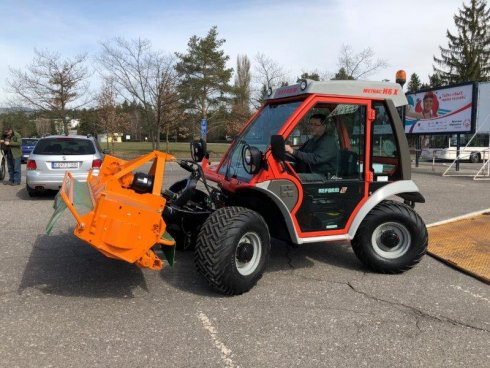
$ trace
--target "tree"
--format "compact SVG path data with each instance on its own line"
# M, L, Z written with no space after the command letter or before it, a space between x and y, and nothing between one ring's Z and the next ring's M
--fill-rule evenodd
M443 83L442 79L439 74L435 73L431 75L429 75L429 82L430 88L434 88L439 87L443 85Z
M373 50L369 47L358 53L354 53L352 47L348 45L342 45L338 62L339 72L334 79L357 79L366 78L378 70L385 68L388 66L387 62L383 59L374 59L375 55Z
M36 128L34 122L29 114L24 111L11 111L1 114L0 115L0 130L2 133L4 128L10 127L17 131L19 131L23 137L28 137L36 135Z
M234 96L232 100L231 112L228 117L225 127L225 134L232 136L236 135L250 116L251 88L251 82L250 61L246 55L242 56L238 55L237 60L237 66L233 91Z
M355 78L349 75L344 67L341 67L339 70L332 79L333 80L354 80Z
M320 80L320 76L318 72L314 71L310 73L306 72L303 72L299 78L297 78L297 82L299 82L301 80L308 79L316 81L318 81Z
M433 69L443 83L448 84L470 81L485 81L489 79L490 73L490 10L486 8L486 1L482 0L470 0L470 4L466 6L463 2L463 9L459 9L459 13L454 16L454 20L458 33L454 35L447 30L448 48L439 47L441 55L438 59L435 55Z
M107 137L107 147L109 147L109 141L112 140L112 146L111 151L114 152L114 143L117 138L117 134L125 131L129 125L128 117L122 112L117 110L116 99L116 91L112 80L108 79L105 80L100 93L97 97L97 102L99 122L100 125Z
M410 77L409 84L408 82L407 88L408 92L415 92L421 89L421 82L419 76L415 73L413 73Z
M210 112L216 109L223 103L227 101L226 95L231 91L229 83L233 70L232 68L226 68L226 63L229 59L229 56L225 55L223 50L219 50L226 41L218 38L217 26L213 26L209 31L206 37L202 38L195 35L190 38L187 45L187 53L176 53L178 60L175 69L180 79L180 82L177 88L181 99L185 108L199 115L203 119L207 119ZM211 120L208 130L216 128Z
M241 110L248 113L250 108L251 90L251 72L250 70L251 66L250 61L246 55L242 56L238 55L237 58L237 68L235 78L234 89L235 97L234 101L235 105L238 105Z
M176 90L177 78L174 68L174 57L152 50L150 41L141 39L129 41L117 37L111 41L102 43L102 53L97 57L103 76L111 79L118 94L130 100L134 99L141 104L144 114L144 118L154 149L160 149L160 132L167 129L165 125L170 123L166 118L176 106L177 97Z
M259 52L255 57L256 64L255 67L255 83L259 86L256 90L255 97L253 103L256 108L260 107L263 103L267 95L267 92L269 88L273 89L288 84L287 79L287 74L279 64L270 58Z
M78 129L78 133L86 135L89 134L95 136L99 133L103 132L100 127L99 122L99 118L97 112L97 110L93 107L89 108L84 108L78 111L78 117L80 124ZM38 130L39 132L39 127Z
M51 113L55 117L62 120L64 133L68 135L68 112L72 109L77 109L85 105L89 102L87 94L89 72L85 65L87 55L80 55L73 58L62 59L58 53L35 50L35 56L33 62L28 66L26 72L20 69L10 68L10 77L8 81L9 91L15 94L21 104L25 104L32 108Z

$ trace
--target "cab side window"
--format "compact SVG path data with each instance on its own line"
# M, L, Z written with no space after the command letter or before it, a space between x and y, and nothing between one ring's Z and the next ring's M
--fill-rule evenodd
M295 161L292 165L298 176L304 182L337 180L344 179L360 179L364 160L364 145L366 113L366 106L353 104L319 103L312 108L299 122L297 126L286 140L286 143L295 149Z
M393 128L393 121L388 112L383 102L374 102L373 107L375 111L375 119L372 124L371 155L371 168L375 175L375 177L385 180L394 180L400 164L398 143Z

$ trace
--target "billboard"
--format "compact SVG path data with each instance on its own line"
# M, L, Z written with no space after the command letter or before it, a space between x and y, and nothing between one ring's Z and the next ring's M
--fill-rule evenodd
M490 134L490 82L482 82L478 84L478 100L477 107L476 130L477 133L486 133Z
M405 132L408 134L443 134L466 133L472 133L474 130L476 114L475 104L476 100L476 85L473 83L459 85L446 87L412 93L407 94L408 104L405 120Z

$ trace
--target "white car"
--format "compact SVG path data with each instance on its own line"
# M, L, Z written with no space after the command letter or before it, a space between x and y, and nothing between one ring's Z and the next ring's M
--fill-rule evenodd
M26 188L30 196L35 196L47 190L60 190L65 172L70 171L75 179L79 181L86 181L90 169L94 169L94 174L96 174L102 163L103 155L105 152L101 150L96 140L92 137L76 135L72 136L50 136L40 139L31 153L27 162L26 169Z

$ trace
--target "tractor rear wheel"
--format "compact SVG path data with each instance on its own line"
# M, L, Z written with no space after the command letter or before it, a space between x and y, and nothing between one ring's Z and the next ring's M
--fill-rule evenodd
M270 251L270 237L267 225L262 217L257 213L246 208L229 206L219 209L212 213L204 223L199 233L195 250L195 262L198 272L202 274L213 288L225 294L232 295L239 295L251 289L262 276L268 260Z
M418 263L427 250L428 240L428 234L424 223L420 216L408 206L399 202L391 201L383 201L371 210L362 222L352 242L352 247L356 255L363 264L374 271L384 273L400 273L408 270Z

